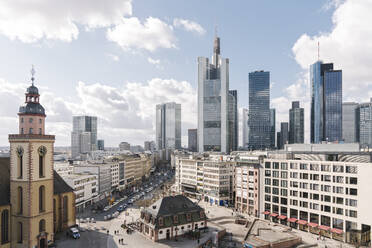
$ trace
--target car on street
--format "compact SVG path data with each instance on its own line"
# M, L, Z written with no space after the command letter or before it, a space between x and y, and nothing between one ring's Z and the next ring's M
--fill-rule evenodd
M117 209L118 212L122 212L124 210L122 206L119 206Z
M105 212L107 212L110 208L111 207L107 206L102 210Z
M74 227L73 227L68 230L68 234L69 236L75 238L73 239L78 239L80 238L80 234L78 229Z

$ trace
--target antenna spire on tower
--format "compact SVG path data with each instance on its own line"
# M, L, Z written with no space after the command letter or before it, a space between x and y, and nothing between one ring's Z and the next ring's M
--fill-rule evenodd
M34 86L34 78L35 80L34 76L36 72L34 68L34 65L32 65L31 74L32 78L31 76L32 86Z
M219 36L218 35L218 31L217 33L218 29L217 31L217 25L215 25L215 37Z

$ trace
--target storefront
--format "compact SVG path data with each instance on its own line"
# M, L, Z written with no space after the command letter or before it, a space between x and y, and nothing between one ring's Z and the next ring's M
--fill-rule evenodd
M286 222L287 216L283 215L281 215L277 217L280 221L280 224L285 225L287 225L287 220Z
M326 237L331 238L330 228L329 226L321 225L319 226L320 234L320 235Z
M286 221L288 221L290 227L293 228L297 229L297 222L296 224L297 220L296 218L290 218Z
M318 224L316 223L309 222L308 225L310 234L311 233L316 234L318 235L319 233Z
M299 230L306 231L308 231L307 221L303 220L298 220L297 222L299 226Z

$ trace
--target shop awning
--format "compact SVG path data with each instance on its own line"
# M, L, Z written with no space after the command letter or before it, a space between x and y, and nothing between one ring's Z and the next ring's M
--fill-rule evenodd
M343 232L343 230L335 228L331 229L331 232L337 234L342 234Z
M278 215L277 213L271 213L270 216L275 217L279 216Z
M296 218L289 218L288 221L289 222L295 223L297 220Z
M309 226L314 228L318 226L318 224L310 222L309 221L308 226Z
M331 228L330 227L322 225L321 226L320 224L319 229L326 231L327 231Z
M265 215L269 215L270 213L270 211L264 211L263 214Z
M297 223L302 225L306 225L307 223L307 221L303 220L298 220Z
M288 216L282 215L281 215L277 217L278 219L285 220L287 217Z

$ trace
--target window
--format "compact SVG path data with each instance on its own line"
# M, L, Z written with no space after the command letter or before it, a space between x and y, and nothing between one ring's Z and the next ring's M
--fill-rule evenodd
M357 178L353 177L350 177L349 180L350 185L351 184L355 184L356 186L357 182Z
M271 179L269 178L265 178L265 185L271 185Z
M39 231L40 233L45 231L45 221L43 218L41 221L40 219L39 226Z
M161 216L158 221L159 222L159 226L163 226L163 218Z
M23 241L23 231L22 222L18 222L18 234L17 241L18 243L22 243Z
M29 130L29 134L33 134L33 128L30 128Z
M266 168L270 169L271 167L271 163L269 162L265 162L265 168Z
M39 119L39 124L42 124L42 119Z
M176 214L174 217L174 223L178 223L178 216Z
M1 214L1 243L4 244L9 242L9 211L7 210L3 210Z
M288 178L288 172L284 171L282 171L281 174L281 178L286 179Z
M40 186L39 189L39 212L44 212L45 210L45 188L44 186Z
M281 170L287 170L288 168L288 167L287 163L281 163Z
M23 191L22 187L19 186L18 189L18 214L22 214L23 212Z
M279 169L279 163L278 162L274 162L273 165L273 169Z
M44 170L45 155L47 151L45 147L43 146L42 146L38 148L39 160L39 176L40 178L45 177Z
M39 129L39 135L43 134L42 133L42 129L40 127Z
M69 197L65 196L63 198L63 213L62 215L63 223L67 223L68 219L68 198Z
M300 167L300 169L303 170L307 170L308 169L308 165L306 164L302 164L301 162Z
M33 118L29 118L29 123L33 123Z
M21 134L24 134L24 130L25 129L21 128Z
M355 195L356 197L357 193L357 189L350 188L349 190L350 194L351 195Z
M24 123L24 118L22 116L21 121L21 123Z
M18 178L22 178L23 176L23 155L24 151L22 147L21 146L17 148L18 164Z

